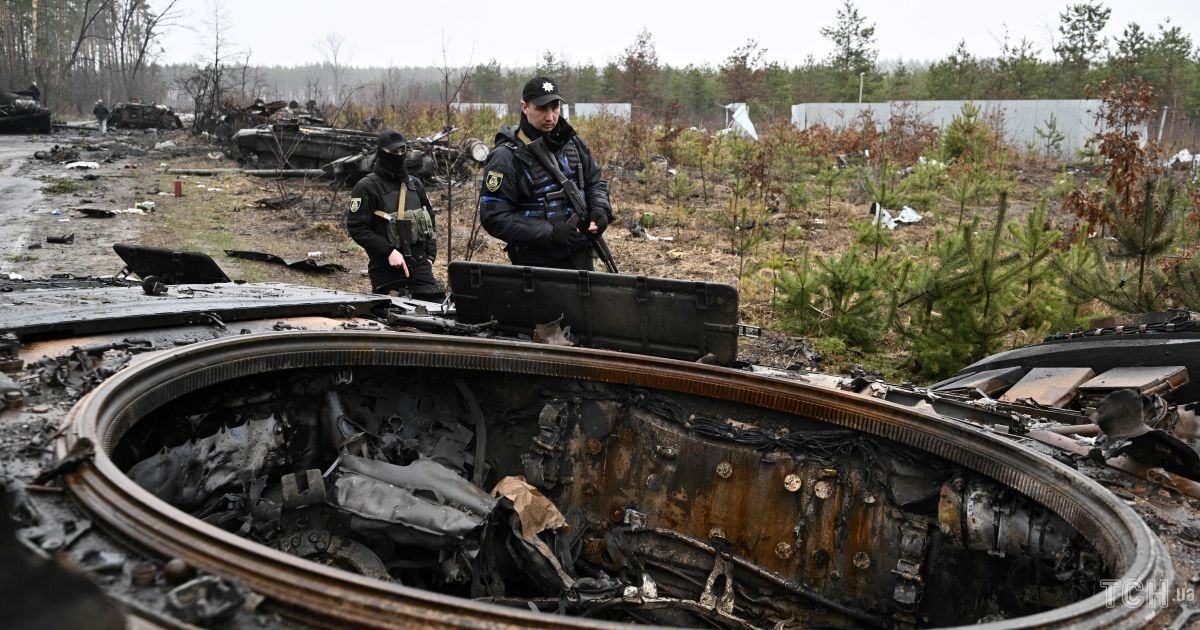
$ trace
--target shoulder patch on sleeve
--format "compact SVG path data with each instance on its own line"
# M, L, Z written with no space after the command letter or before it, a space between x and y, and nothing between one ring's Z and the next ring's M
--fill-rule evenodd
M499 188L502 182L504 175L503 173L495 171L488 171L485 184L488 191L492 192L496 192Z
M353 213L359 210L362 202L362 198L358 197L352 197L350 205L350 212Z

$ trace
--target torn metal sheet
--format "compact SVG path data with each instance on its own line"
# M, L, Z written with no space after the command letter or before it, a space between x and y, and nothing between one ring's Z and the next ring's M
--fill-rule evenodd
M262 252L235 250L225 250L225 254L231 257L272 263L288 267L295 270L321 272L321 273L344 272L350 271L344 266L334 263L319 263L311 258L288 260L272 254Z
M142 278L153 276L168 284L197 284L230 282L229 278L207 254L196 252L144 246L135 244L115 243L113 249L126 265L127 272Z

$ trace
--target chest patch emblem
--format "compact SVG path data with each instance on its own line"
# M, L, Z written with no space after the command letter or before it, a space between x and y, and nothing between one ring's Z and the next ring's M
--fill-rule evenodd
M359 210L361 206L362 199L357 197L353 197L355 198L351 198L350 208L350 212L353 213Z
M499 189L503 179L503 173L492 171L488 171L485 185L488 191L495 192Z

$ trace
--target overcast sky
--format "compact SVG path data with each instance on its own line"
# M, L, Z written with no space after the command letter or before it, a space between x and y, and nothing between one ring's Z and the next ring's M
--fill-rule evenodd
M286 0L225 0L220 3L228 17L228 37L234 47L252 52L251 63L262 65L297 65L322 60L316 44L333 32L343 37L351 65L442 66L443 41L450 66L459 66L495 60L508 67L533 67L547 49L574 65L593 63L600 66L618 57L644 28L652 34L660 61L678 67L691 63L718 65L736 48L752 38L767 50L767 59L791 66L802 64L808 54L822 60L832 49L818 29L834 23L841 1L696 0L686 3L620 0L571 0L564 2L445 0ZM880 61L928 61L944 58L963 39L974 56L997 56L1006 28L1012 40L1027 38L1047 57L1057 36L1058 15L1069 3L1040 0L924 0L916 3L893 0L857 0L856 6L875 26ZM1111 0L1105 3L1112 11L1106 33L1111 40L1133 21L1152 33L1167 16L1195 40L1200 39L1200 0ZM210 48L212 0L178 0L183 19L164 39L164 62L193 61ZM166 0L152 0L159 7Z

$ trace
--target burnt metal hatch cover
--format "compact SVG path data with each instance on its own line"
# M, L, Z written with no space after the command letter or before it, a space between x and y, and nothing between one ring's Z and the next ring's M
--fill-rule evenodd
M115 243L113 249L127 265L126 269L142 279L153 275L166 284L176 284L191 283L200 284L230 282L230 279L211 257L204 253L119 243Z
M260 283L256 284L210 284L173 286L167 294L159 296L146 295L140 287L116 287L73 289L47 289L0 293L0 331L16 333L23 340L42 337L128 331L156 327L310 315L346 317L363 315L378 306L391 304L386 297L285 284Z
M618 350L691 361L709 357L708 361L724 366L735 362L737 351L738 292L735 287L724 284L687 281L651 277L466 262L450 262L448 275L459 321L468 325L496 320L498 329L509 334L531 335L537 326L559 321L580 346Z

